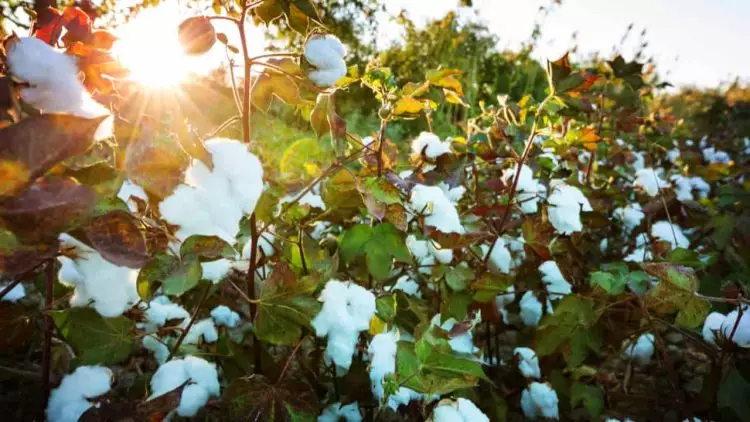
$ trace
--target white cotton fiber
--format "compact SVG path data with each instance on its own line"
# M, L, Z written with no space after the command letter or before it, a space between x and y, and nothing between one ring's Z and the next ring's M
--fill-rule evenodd
M536 213L538 209L538 201L546 195L546 187L533 178L533 172L529 166L524 164L521 168L521 170L516 188L516 201L519 205L523 213L528 214ZM504 170L502 176L505 181L506 185L511 186L519 167L516 167Z
M660 190L670 185L660 178L660 177L654 169L649 167L638 170L636 174L635 186L642 188L649 196L654 197L659 194Z
M550 183L551 189L551 193L548 199L548 214L550 221L558 233L566 235L582 231L583 227L580 217L580 211L593 211L589 201L577 187L568 185L558 180L554 180Z
M654 352L654 335L650 333L647 333L640 336L633 342L627 343L626 341L627 346L624 351L625 355L632 359L637 365L645 365L649 363Z
M682 229L677 224L671 224L667 221L660 221L653 224L651 228L651 235L656 239L661 241L668 242L671 244L672 249L681 248L688 248L690 245L690 241L684 234Z
M334 403L325 408L321 415L317 419L318 422L361 422L362 418L357 401L344 406L340 403Z
M541 372L538 358L534 350L526 347L516 347L513 352L514 356L518 359L518 367L523 376L526 378L541 379Z
M520 310L519 316L526 326L537 327L542 318L543 314L542 304L532 291L526 291L519 302ZM546 299L546 314L553 314L553 309L549 299Z
M707 317L704 323L702 330L702 334L705 341L711 344L716 344L715 332L721 329L722 325L726 318L726 316L718 312L711 312Z
M624 207L619 207L614 210L614 215L615 219L621 222L625 231L629 233L634 229L639 226L645 215L640 204L638 203L632 203L634 204L629 204Z
M309 78L317 85L323 87L331 86L339 79L346 75L347 71L346 64L343 58L346 53L344 46L337 37L329 34L325 35L314 35L309 38L304 48L304 58L317 69L308 74Z
M551 295L552 299L559 299L561 295L566 295L572 293L572 286L563 276L556 262L552 260L546 261L540 265L538 269L542 274L542 280L546 286L547 291Z
M225 326L231 328L235 327L239 324L240 320L240 315L228 307L224 305L219 305L213 309L210 313L211 317L213 318L217 325Z
M464 398L459 398L456 400L442 400L433 411L432 421L436 422L489 422L489 418L471 401Z
M64 377L60 385L51 392L46 413L50 422L66 422L78 420L83 413L94 405L89 400L105 394L110 390L112 378L112 370L102 366L80 366L72 373Z
M188 382L182 392L180 403L176 410L178 415L184 417L192 417L205 405L210 397L219 397L220 388L216 366L201 358L188 356L183 359L174 359L160 366L151 379L151 392L150 400L163 395Z
M421 214L425 216L424 222L426 226L432 226L444 233L457 233L461 234L465 232L464 228L461 224L458 212L454 204L446 196L442 189L437 186L428 186L419 184L415 186L411 193L409 207L411 212L415 214Z
M451 154L452 152L450 147L451 143L447 141L443 142L437 135L429 132L421 132L419 136L413 140L411 145L412 153L418 156L424 153L425 157L431 160L434 160L440 156L446 154Z
M525 416L531 420L535 420L540 417L559 420L558 397L555 391L546 383L533 382L522 393L521 402L521 406Z

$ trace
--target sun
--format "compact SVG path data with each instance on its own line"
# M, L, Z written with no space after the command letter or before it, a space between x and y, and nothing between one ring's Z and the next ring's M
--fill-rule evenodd
M130 21L118 27L115 32L118 38L113 47L113 53L123 66L131 71L131 79L151 88L167 88L177 86L191 74L205 74L221 65L222 55L220 46L214 46L207 54L200 56L189 56L185 54L178 40L177 29L180 22L186 17L175 2L166 2L156 7L145 9Z

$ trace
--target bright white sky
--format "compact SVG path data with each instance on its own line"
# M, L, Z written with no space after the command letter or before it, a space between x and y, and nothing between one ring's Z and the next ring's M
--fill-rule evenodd
M647 30L646 39L649 43L646 54L656 59L660 73L670 72L666 78L676 86L687 85L712 86L733 80L734 76L750 82L750 0L563 0L561 5L553 6L543 26L543 35L537 54L538 58L557 58L570 46L572 33L578 31L579 55L584 56L596 51L608 57L630 23L635 24L631 36L621 52L628 58L633 56L642 28ZM533 27L540 6L549 6L551 0L474 0L474 8L478 10L478 17L465 8L459 12L462 17L482 20L500 39L500 48L514 49L527 39ZM427 19L443 17L446 12L457 9L458 0L384 0L389 12L396 14L403 7L416 23L424 23ZM394 34L394 23L381 25L381 34Z

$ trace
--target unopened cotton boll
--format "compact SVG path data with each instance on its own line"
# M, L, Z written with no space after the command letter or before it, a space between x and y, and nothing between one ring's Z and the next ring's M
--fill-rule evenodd
M647 333L640 336L634 341L629 343L623 352L638 365L646 365L649 363L654 352L654 335L650 333Z
M446 141L444 142L435 134L428 132L421 132L419 136L413 140L411 145L412 153L418 156L423 155L432 161L443 155L452 153L450 146L450 142Z
M318 422L362 422L362 418L357 401L344 406L340 403L334 403L325 408L321 415L317 418Z
M559 401L556 393L547 383L533 382L522 393L521 402L521 406L525 416L531 420L535 420L540 417L552 419L559 419L559 412L558 405Z
M649 167L638 170L636 174L635 186L642 188L649 196L654 197L659 194L661 188L668 186L668 183L661 179L660 177L654 169Z
M86 118L94 118L109 114L108 110L94 100L88 92L78 76L79 71L75 57L64 54L36 37L22 37L11 41L8 46L7 57L7 65L13 75L27 82L30 86L21 89L20 96L26 102L39 109L44 113L64 113Z
M315 35L310 38L305 45L304 50L304 58L311 64L318 69L310 72L307 76L317 85L323 87L330 86L347 74L346 62L343 59L346 53L344 46L337 37L329 34L325 35Z
M551 294L553 299L558 298L562 295L566 295L572 293L572 287L562 274L556 262L552 260L546 261L540 265L538 269L542 274L542 281L545 283L547 291Z
M231 328L235 327L239 324L240 320L240 315L228 307L224 305L219 305L213 309L210 313L211 317L213 318L217 325L222 325Z
M634 229L639 226L645 215L640 204L638 203L633 203L623 207L616 208L614 211L614 215L615 219L621 222L626 232L630 232Z
M51 392L47 408L47 417L50 422L65 422L76 421L90 408L94 405L90 400L107 393L111 389L112 370L102 366L80 366L72 373L64 377L60 385Z
M748 316L750 309L743 309L742 316L738 310L734 310L728 313L721 325L721 331L724 336L731 339L737 346L744 348L750 348L750 316Z
M514 349L513 355L518 359L518 367L520 371L525 378L541 379L541 372L537 355L532 349L524 347L518 347Z
M76 258L58 257L59 261L62 265L58 273L58 280L63 284L75 288L74 296L70 300L71 306L83 307L91 304L98 313L105 317L115 317L121 315L140 300L136 287L136 282L139 270L116 265L106 260L95 250L67 234L63 233L59 237L62 249L75 249Z
M660 221L653 224L651 228L651 235L658 240L671 243L671 249L682 248L686 248L690 246L690 241L684 234L682 229L678 225L670 223L667 221Z
M419 184L412 189L409 206L411 212L417 214L421 214L425 216L425 225L434 227L444 233L457 233L462 234L466 231L461 224L458 212L455 206L445 195L442 189L436 186L428 186Z
M712 344L716 344L715 332L721 329L722 325L726 318L726 316L718 312L711 312L707 317L705 321L702 329L702 333L704 340L708 343Z
M489 422L489 418L471 401L464 398L459 398L456 400L444 400L440 402L433 412L432 420L435 422Z
M174 359L160 366L151 379L150 385L152 393L149 400L159 397L188 382L182 392L179 405L176 410L178 415L184 417L192 417L204 406L210 397L219 397L220 388L216 366L201 358L188 356L183 359Z
M582 231L583 227L580 217L580 211L593 211L593 210L588 200L578 188L559 181L551 181L551 193L548 199L548 213L550 221L557 232L564 235L568 235L573 233Z
M519 302L520 310L519 316L526 326L535 327L538 325L541 320L543 312L542 304L532 291L526 291ZM546 314L553 314L553 309L550 300L546 299Z
M336 280L328 281L319 298L323 305L320 311L310 323L315 330L318 337L327 337L326 359L331 361L344 371L348 371L360 332L369 329L369 322L376 310L375 297L371 292L354 283L343 282Z

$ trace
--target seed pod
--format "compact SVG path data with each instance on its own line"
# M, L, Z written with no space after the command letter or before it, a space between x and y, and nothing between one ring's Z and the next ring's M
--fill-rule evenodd
M179 41L187 55L201 55L207 52L213 46L216 41L216 33L209 19L203 16L189 17L181 23L178 28L178 33Z

